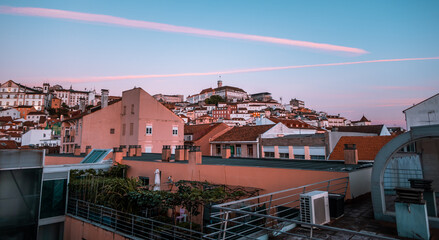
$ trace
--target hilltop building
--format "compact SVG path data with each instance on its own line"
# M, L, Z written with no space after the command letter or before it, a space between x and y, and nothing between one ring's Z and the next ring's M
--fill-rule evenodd
M204 102L207 98L209 98L214 95L216 95L220 96L227 101L232 102L241 101L247 99L248 99L248 95L245 91L240 88L229 86L223 86L222 81L218 80L217 84L217 88L211 89L213 88L208 88L203 90L198 94L192 95L187 97L187 101L192 104L200 102Z
M10 80L0 85L0 107L17 107L21 105L31 106L35 108L35 109L39 111L44 109L45 104L46 100L45 99L45 94L43 92L17 83L12 80Z

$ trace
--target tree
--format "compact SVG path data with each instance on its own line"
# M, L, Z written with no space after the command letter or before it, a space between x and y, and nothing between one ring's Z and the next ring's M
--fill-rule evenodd
M217 106L219 102L223 102L225 101L221 96L217 95L215 95L211 96L212 97L206 99L205 102L207 104L215 104Z

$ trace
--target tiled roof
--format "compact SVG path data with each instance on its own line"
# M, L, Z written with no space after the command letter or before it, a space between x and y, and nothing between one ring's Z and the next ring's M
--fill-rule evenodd
M256 141L259 135L264 133L274 126L275 125L262 125L258 126L249 126L235 127L233 128L229 131L215 139L212 141Z
M221 124L219 123L213 123L211 124L205 124L189 125L185 125L184 128L184 134L187 135L192 135L192 141L195 141L199 139L211 131L219 125Z
M31 112L27 114L29 115L47 115L45 113L41 111L36 111L38 112Z
M16 141L10 140L0 140L0 149L18 149L18 146Z
M333 151L330 155L329 160L344 160L344 144L355 144L358 152L358 156L359 160L374 160L376 155L381 149L381 148L396 136L342 136L338 142Z
M227 86L223 86L221 87L216 88L213 90L217 91L226 90L230 90L235 91L242 92L246 93L245 92L243 89L235 87Z
M211 88L206 88L208 89L204 89L199 93L202 94L210 92L213 92L213 89Z
M352 132L369 133L373 133L379 135L381 132L384 125L369 125L365 126L343 126L335 127L334 126L333 131L344 132Z
M0 122L4 122L5 123L10 122L14 121L13 120L11 116L2 116L4 117L0 117Z

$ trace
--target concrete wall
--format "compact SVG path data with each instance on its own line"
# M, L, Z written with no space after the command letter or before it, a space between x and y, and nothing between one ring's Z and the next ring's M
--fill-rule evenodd
M366 169L361 169L354 172L349 173L350 192L350 196L347 198L355 198L364 194L371 192L371 178L372 168L364 168Z
M105 240L127 240L130 238L126 238L120 235L115 233L96 226L92 224L78 220L78 219L67 216L64 225L64 239L69 240L92 240L96 239Z
M418 142L416 146L417 148L417 152L421 153L421 162L424 175L424 179L433 180L432 188L438 192L439 190L439 174L438 176L439 170L439 139L423 139Z
M81 162L84 158L85 157L72 157L54 156L47 156L47 155L45 156L44 165L55 165L72 164L76 164Z
M229 166L223 165L204 165L158 162L148 162L129 160L123 160L122 163L131 166L128 170L128 177L136 177L140 176L149 177L149 179L154 179L154 171L158 168L161 172L161 181L165 182L170 175L174 182L181 180L202 181L207 181L213 183L240 186L253 187L263 189L259 194L262 194L305 185L331 179L350 176L348 172L337 172L291 169L256 167ZM370 181L370 177L366 180Z
M411 127L416 126L439 124L439 94L438 94L404 111L406 119L407 126L407 130L410 130Z
M120 146L121 122L121 108L122 104L121 102L117 102L86 116L83 117L82 128L81 134L82 134L80 146L81 146L81 152L85 152L87 146L92 146L92 149L107 149ZM110 134L110 129L114 129L114 134Z

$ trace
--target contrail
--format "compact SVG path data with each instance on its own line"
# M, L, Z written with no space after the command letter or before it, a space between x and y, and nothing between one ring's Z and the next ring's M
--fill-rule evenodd
M55 79L53 80L68 82L95 82L111 80L137 79L160 78L182 77L193 76L198 76L221 75L243 73L257 72L272 71L289 69L310 68L318 67L337 66L346 65L363 64L370 63L393 62L411 61L432 60L439 60L439 57L429 57L425 58L413 58L391 59L374 60L362 61L351 62L333 63L320 64L304 65L284 66L278 67L269 67L257 68L243 69L224 71L209 72L189 73L165 74L134 75L116 76L109 76L91 77Z
M236 39L284 45L314 49L328 51L349 53L359 55L369 53L362 49L335 45L329 44L295 40L271 37L239 33L235 33L212 30L203 29L181 26L152 22L138 20L134 20L107 15L85 13L70 11L43 8L21 7L0 6L0 13L51 18L62 19L67 19L87 22L102 23L120 26L154 30L168 32L191 34L203 36L226 38Z

